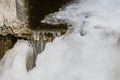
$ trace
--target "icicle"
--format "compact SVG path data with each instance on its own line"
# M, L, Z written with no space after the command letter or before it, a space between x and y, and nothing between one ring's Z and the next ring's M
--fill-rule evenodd
M57 32L57 37L60 37L61 36L61 32Z
M84 20L82 26L81 24L80 35L82 36L86 35L84 33L84 27L86 22Z
M50 31L32 31L33 38L30 43L32 44L33 50L36 57L37 55L37 54L42 52L44 49L47 42L52 41L53 38L54 39L56 37L60 37L61 36L61 32L59 31L60 32ZM51 32L52 33L52 37L51 34ZM49 36L47 36L48 34ZM52 39L50 39L51 37ZM50 35L49 35L49 34L50 34Z
M41 49L41 53L43 50L43 41L41 41L41 47L40 45Z
M56 33L55 32L51 32L53 33L53 38L57 37L56 36Z
M2 34L2 28L0 26L0 34Z
M36 40L39 41L39 31L36 31Z

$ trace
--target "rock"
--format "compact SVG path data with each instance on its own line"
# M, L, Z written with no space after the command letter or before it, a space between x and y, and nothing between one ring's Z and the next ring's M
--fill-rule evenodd
M7 34L6 36L0 35L0 59L3 57L7 50L8 50L12 48L13 48L14 44L16 43L18 39L24 39L26 38L19 37L15 37L15 36L11 34Z
M8 34L9 35L5 36L0 35L0 45L1 43L0 48L0 59L4 56L5 52L13 47L17 40L18 39L13 36Z

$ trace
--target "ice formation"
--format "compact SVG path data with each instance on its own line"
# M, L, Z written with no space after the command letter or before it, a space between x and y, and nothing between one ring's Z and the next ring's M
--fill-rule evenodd
M14 66L15 69L12 69L13 70L21 70L19 71L17 76L14 72L13 79L10 79L11 77L12 76L3 76L4 72L10 72L11 72L11 70L6 68L5 71L1 65L2 72L0 70L0 77L5 77L0 79L1 80L6 80L8 79L4 79L7 77L10 78L7 80L19 80L14 78L14 77L18 76L21 71L23 71L23 75L24 76L22 80L120 80L120 61L119 63L120 55L120 4L120 0L77 0L65 7L60 9L60 11L49 15L42 21L51 24L58 24L64 21L65 22L71 25L70 29L64 36L55 38L55 40L51 43L47 44L45 49L42 53L37 56L36 67L29 71L30 72L24 72L25 70L26 71L25 68L19 68L19 66L24 67L25 62L19 62L19 60L23 60L25 56L26 55L22 55L21 58L15 58L18 60L15 64L19 63L18 67ZM14 50L19 52L19 49ZM10 65L8 65L8 68L10 68ZM9 75L9 73L6 73L6 75ZM22 51L26 50L28 49L24 49ZM10 59L12 58L8 58L6 59ZM2 60L1 63L3 63ZM25 52L21 53L22 54Z

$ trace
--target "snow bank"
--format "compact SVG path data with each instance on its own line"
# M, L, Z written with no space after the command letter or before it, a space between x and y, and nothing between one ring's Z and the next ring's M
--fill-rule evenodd
M21 40L17 41L17 42L13 48L13 49L7 51L5 55L1 61L0 64L0 80L23 80L27 72L26 66L27 62L28 61L33 58L31 57L30 56L29 60L27 60L29 55L33 56L32 48L28 45L28 42L23 40Z
M119 47L116 42L114 37L105 37L105 39L100 35L94 36L96 35L91 35L83 37L78 33L74 33L68 37L64 39L60 38L56 38L53 42L46 45L46 48L44 52L38 56L37 60L36 67L28 73L26 79L29 80L119 80L120 78L120 62L119 64L120 54L119 55L120 50Z

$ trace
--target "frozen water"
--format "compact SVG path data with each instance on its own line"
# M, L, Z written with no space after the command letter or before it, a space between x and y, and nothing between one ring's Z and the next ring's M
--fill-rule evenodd
M37 56L36 67L31 70L28 73L24 67L27 65L21 65L27 63L23 61L20 62L19 60L24 60L24 58L16 58L19 61L13 60L19 63L18 67L14 66L15 67L11 69L11 65L9 65L4 69L2 65L0 71L0 80L20 80L15 76L23 76L22 79L29 80L120 80L120 61L119 63L120 55L120 23L119 25L120 19L120 0L78 0L78 1L60 9L60 11L49 15L42 21L51 24L58 24L64 22L65 22L72 26L70 28L64 36L55 38L53 42L46 44L46 48L45 49L42 53ZM14 75L11 76L8 74L12 72L11 70L16 70L16 69L21 71L17 73L19 74L13 73ZM27 49L22 47L22 49L23 53L21 52L18 54L24 54ZM3 58L3 62L2 60L1 63L2 64L7 61ZM13 55L8 55L9 51L5 54L9 56L15 56ZM19 51L19 50L16 45L16 50L14 51ZM13 59L11 58L7 57L5 58L8 59ZM22 55L22 57L25 57L25 55ZM19 68L20 65L23 68ZM6 76L5 72L7 72Z

